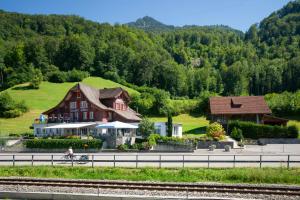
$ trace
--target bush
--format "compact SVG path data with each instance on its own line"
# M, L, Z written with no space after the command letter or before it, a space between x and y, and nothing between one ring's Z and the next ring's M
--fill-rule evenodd
M246 138L256 139L263 138L297 138L298 136L298 131L296 127L294 126L285 127L277 126L266 125L253 123L251 122L232 121L228 123L228 128L230 131L236 128L242 130L243 136Z
M22 133L21 136L25 139L33 139L34 138L34 134L31 132L29 133Z
M25 101L16 102L7 92L2 92L4 93L0 93L0 117L9 118L14 118L19 116L28 111L28 107L26 106Z
M53 72L48 74L48 81L50 82L57 83L61 83L66 82L66 74L63 72L59 71L55 71Z
M122 144L118 146L117 149L123 151L125 151L129 149L128 145L126 144Z
M154 123L152 122L147 118L143 118L141 122L139 123L138 128L139 134L140 132L143 137L147 137L154 132L155 128L154 127Z
M242 141L244 138L242 132L242 130L238 128L234 127L232 131L230 136L234 139L238 141Z
M9 137L20 137L20 134L14 133L9 133Z
M69 82L79 82L83 80L85 78L89 76L89 73L87 72L74 69L73 70L66 72L66 81Z
M211 124L207 127L207 136L212 138L216 140L220 140L224 139L225 135L225 131L222 125L216 122L215 122Z
M98 139L89 140L73 139L30 139L32 140L28 140L24 143L27 148L39 148L50 149L52 148L65 149L71 146L74 149L84 149L85 147L90 148L100 149L102 146L102 141Z

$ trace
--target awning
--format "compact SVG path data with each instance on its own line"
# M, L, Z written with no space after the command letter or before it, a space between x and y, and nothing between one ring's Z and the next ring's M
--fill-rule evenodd
M136 129L139 127L134 125L133 125L117 121L113 122L102 124L95 127L98 128L106 128L110 129L108 128L117 129Z
M65 129L70 128L68 129L77 128L81 128L91 126L97 124L95 123L65 123L67 124L62 124L51 126L45 128L48 129Z

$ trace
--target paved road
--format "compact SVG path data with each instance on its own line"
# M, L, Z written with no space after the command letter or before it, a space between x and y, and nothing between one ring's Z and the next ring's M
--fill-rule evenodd
M287 167L288 154L290 161L300 161L300 144L286 144L284 145L269 145L263 146L253 145L249 145L244 149L235 149L230 152L224 152L224 150L216 150L212 152L204 149L197 150L193 153L110 153L100 152L102 153L89 154L89 159L92 159L92 154L94 160L105 160L111 162L94 162L94 166L137 167L160 167L209 167L260 167L260 158L262 161L262 167ZM6 162L0 162L0 165L13 165L13 155L15 155L15 160L29 160L25 162L20 162L16 161L14 165L32 165L31 159L33 154L34 165L51 165L52 154L55 161L62 158L63 154L53 153L36 153L32 154L28 153L0 153L0 160L10 160ZM67 165L71 165L71 162L53 162L54 165L59 165L63 166ZM73 164L83 166L92 166L92 162L84 163L79 163L75 161ZM300 167L300 163L290 163L289 167ZM257 161L257 163L238 163L242 160L247 161ZM264 161L279 161L278 163L270 162L264 163ZM179 161L181 162L165 162L171 160ZM139 162L129 162L135 160L139 160ZM223 162L213 163L217 160ZM159 164L160 159L163 163ZM196 162L187 162L192 160ZM78 154L78 158L82 154ZM128 159L128 163L124 161ZM211 163L207 163L209 159ZM236 163L233 162L235 158Z

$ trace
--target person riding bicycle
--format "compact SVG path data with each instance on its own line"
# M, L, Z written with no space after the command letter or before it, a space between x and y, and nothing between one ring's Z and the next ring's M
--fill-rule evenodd
M66 154L71 160L73 157L73 150L71 146L70 146L66 153Z

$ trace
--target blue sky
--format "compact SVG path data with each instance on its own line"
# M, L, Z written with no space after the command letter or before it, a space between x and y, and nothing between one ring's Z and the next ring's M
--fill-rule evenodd
M112 24L117 23L125 23L134 21L138 18L145 16L150 16L166 24L179 26L186 25L213 25L220 24L227 25L246 32L250 25L259 22L274 11L279 9L289 2L289 0L0 0L0 9L8 11L12 11L31 14L75 14L94 21L101 22L107 22Z

